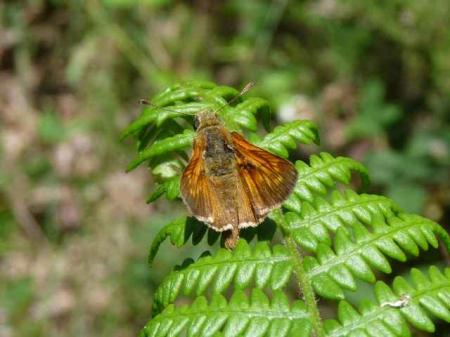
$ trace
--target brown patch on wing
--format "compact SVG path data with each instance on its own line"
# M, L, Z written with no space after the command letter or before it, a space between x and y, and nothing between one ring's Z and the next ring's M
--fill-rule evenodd
M292 163L250 143L237 133L232 133L233 144L237 161L238 171L245 190L252 204L255 215L259 222L273 209L279 207L287 198L295 186L297 179L297 171Z
M182 198L191 213L200 220L207 222L212 217L213 209L213 201L211 200L208 179L205 173L204 160L202 155L206 145L204 137L198 137L194 140L192 156L181 177L180 190Z

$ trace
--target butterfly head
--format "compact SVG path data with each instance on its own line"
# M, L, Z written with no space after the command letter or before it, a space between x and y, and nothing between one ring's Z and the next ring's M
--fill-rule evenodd
M208 110L203 110L198 113L194 118L194 126L197 131L207 127L221 125L221 124L220 120L218 116L214 111Z

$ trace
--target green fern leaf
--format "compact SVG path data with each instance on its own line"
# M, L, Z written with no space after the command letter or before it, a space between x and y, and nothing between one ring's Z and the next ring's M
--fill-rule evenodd
M154 190L147 200L147 203L151 203L157 200L164 194L168 200L174 200L180 197L180 176L176 176L171 178L167 178L166 180L161 183L157 184Z
M181 105L171 106L169 110L169 108L162 108L154 106L146 107L143 110L140 116L123 131L122 135L122 139L134 134L153 124L159 127L168 119L173 119L177 117L186 117L211 106L207 103L192 102L194 103L188 103Z
M329 244L319 243L315 251L316 257L310 256L305 257L305 268L314 288L319 295L329 299L344 299L344 290L356 290L356 279L372 282L376 281L373 269L389 274L392 270L387 257L402 261L406 260L406 251L418 256L418 247L426 251L430 245L436 248L439 243L434 235L432 222L417 216L403 215L386 220L374 218L374 233L369 232L361 223L354 222L351 233L344 227L339 228L334 239L334 249ZM253 250L242 238L234 252L222 249L215 255L204 257L170 274L161 284L154 295L154 310L158 312L171 303L182 293L186 295L201 295L209 289L216 293L222 293L232 286L239 289L250 287L277 289L283 288L292 276L293 264L292 258L284 246L276 245L271 249L266 242L259 242ZM404 233L410 233L407 238Z
M154 190L148 199L147 203L153 202L165 194L168 200L173 200L180 197L180 174L182 169L182 165L180 161L176 159L163 161L161 164L155 166L152 170L152 173L155 177L157 181L156 186Z
M226 337L258 337L262 336L273 337L286 337L290 336L309 337L311 330L310 318L303 302L298 300L290 304L286 295L279 291L274 291L271 300L260 290L254 288L249 299L243 291L235 291L229 302L220 294L213 295L209 304L205 297L201 296L188 306L183 306L178 308L173 305L168 306L164 311L152 319L143 330L142 336L148 337L183 336L201 337L213 336L219 332Z
M324 196L330 188L335 186L338 183L349 184L351 180L352 171L358 172L362 179L364 186L368 185L369 181L367 169L362 164L352 159L344 157L334 157L327 153L322 152L318 155L311 155L308 165L300 160L295 163L298 173L298 180L293 192L284 205L288 209L298 212L301 212L303 201L313 202L315 197L320 196Z
M155 163L153 170L152 168L152 174L158 179L170 179L179 176L183 168L181 162L177 159L169 160L165 159L162 163L156 165Z
M180 150L185 150L191 147L193 140L195 136L195 132L187 129L182 134L178 134L174 136L155 141L152 145L146 148L146 149L139 153L137 158L128 165L127 171L130 171L134 169L140 164L145 161L157 156L173 151Z
M233 107L227 107L220 112L220 113L225 125L232 130L237 130L246 129L252 131L257 131L257 124L256 115L261 115L264 126L268 129L270 114L270 107L268 102L263 99L254 97L250 97Z
M157 126L161 126L166 120L189 115L193 115L201 111L206 110L218 111L224 108L226 109L230 108L227 103L227 99L237 96L239 92L233 88L225 86L218 86L201 90L197 87L194 87L189 90L183 89L179 89L162 96L155 98L154 103L160 107L153 113L157 115L151 121L155 121Z
M371 283L375 281L374 269L386 273L391 273L392 269L387 257L403 262L407 260L407 254L414 256L419 255L419 249L428 250L429 246L437 248L439 242L433 232L433 225L427 220L420 217L401 214L397 217L392 217L385 220L380 217L373 219L373 232L369 232L362 224L354 223L350 232L344 227L338 228L333 244L333 250L328 244L319 244L315 253L315 257L309 256L305 257L305 268L312 282L313 287L318 294L329 299L344 299L344 290L356 290L356 278Z
M152 263L158 251L161 244L168 238L172 244L177 247L182 247L191 237L194 244L199 242L204 236L208 232L208 240L211 245L218 240L219 233L214 231L208 231L208 229L204 224L192 217L182 217L171 222L163 227L157 234L153 240L149 253L148 258L149 263Z
M325 325L328 337L365 336L371 336L376 332L378 336L411 336L407 322L417 329L428 332L435 332L433 318L438 318L450 324L450 271L448 267L443 274L438 268L433 266L429 268L427 275L413 268L410 273L412 283L407 281L402 277L398 276L394 279L392 289L382 282L378 282L375 287L376 303L364 300L358 311L345 301L340 303L338 311L338 321L333 320L327 321Z
M162 228L155 237L151 246L148 260L151 265L158 251L160 246L165 240L169 239L171 243L177 247L183 247L189 240L192 236L192 243L195 245L199 244L207 236L207 243L210 247L217 242L220 236L221 238L221 243L223 246L224 237L218 232L208 227L194 218L188 218L184 217L169 223ZM260 241L271 241L276 232L276 224L268 219L257 227L252 227L244 229L241 233L241 238L249 242L256 237ZM160 191L155 190L154 194Z
M192 114L207 108L211 108L210 102L205 102L204 100L208 93L217 88L213 83L196 81L197 82L188 82L181 84L174 85L173 87L167 89L153 98L151 106L146 106L138 118L129 125L122 133L122 139L134 134L153 124L161 126L164 121L168 119ZM236 89L230 88L230 91L237 93Z
M346 190L342 192L335 191L331 196L330 200L323 198L316 198L313 204L306 202L303 203L301 213L292 212L286 213L286 228L299 245L309 250L314 251L317 246L318 242L324 242L329 244L331 242L329 231L334 232L339 228L346 225L350 226L354 223L360 221L365 224L371 224L373 217L381 214L386 217L391 217L398 211L398 207L389 199L381 196L364 194L358 194L351 190Z
M155 293L153 310L158 312L176 299L179 294L190 295L194 294L198 296L205 293L206 289L211 289L215 293L222 293L229 288L231 284L238 289L245 289L251 285L260 288L280 289L286 285L291 276L293 267L291 259L286 248L280 244L270 248L267 242L260 242L252 249L245 240L241 239L234 251L220 249L215 255L203 257L194 263L172 273L162 283Z
M239 93L236 89L225 86L213 86L207 85L178 86L170 90L167 90L154 98L151 106L144 108L140 116L123 131L122 138L135 134L144 128L155 123L159 128L166 120L192 115L206 109L216 111L221 115L227 127L238 130L242 127L255 132L257 128L255 114L262 112L265 125L268 125L270 109L267 101L260 98L247 98L241 103L234 107L228 105L227 101L231 98L235 97Z
M172 87L155 96L152 101L156 106L163 107L175 105L180 102L186 103L189 102L203 101L208 98L215 100L223 100L237 95L238 91L232 87L218 86L210 82L204 82L194 81L180 84Z
M289 153L288 151L297 148L297 142L305 144L319 143L319 137L318 130L315 124L307 120L300 120L296 121L293 121L277 127L270 133L264 137L264 138L258 145L263 148L267 149L267 150L284 158L288 157Z

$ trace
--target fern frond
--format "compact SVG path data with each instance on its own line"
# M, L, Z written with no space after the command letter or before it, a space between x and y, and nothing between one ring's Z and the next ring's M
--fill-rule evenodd
M318 242L331 243L329 232L334 232L339 228L343 226L350 226L354 223L360 221L367 225L371 224L374 216L381 215L385 217L392 217L399 209L392 200L381 196L365 194L358 194L351 190L346 190L343 192L334 191L329 200L321 197L316 198L313 203L303 202L300 213L292 212L286 213L286 228L299 245L309 250L314 250Z
M334 187L338 183L349 184L351 180L352 172L356 172L360 174L364 186L368 185L369 181L367 169L360 163L350 158L344 157L334 157L327 153L323 152L318 155L311 155L309 161L309 165L301 161L297 161L295 165L298 172L298 180L293 192L284 205L288 209L298 212L301 211L303 201L313 202L315 197L320 196L324 196L330 188Z
M190 305L177 308L173 305L168 306L164 311L152 319L144 329L141 335L147 337L184 336L195 337L200 336L204 337L213 336L220 331L224 337L255 337L259 336L276 337L301 336L310 337L311 326L308 313L303 302L298 300L291 304L285 294L279 291L274 291L271 300L260 289L254 289L251 293L250 299L243 291L236 291L228 302L221 294L214 294L209 304L205 297L200 296Z
M186 115L194 113L207 108L212 108L210 101L205 101L204 98L217 86L210 82L205 82L196 81L175 85L169 88L157 95L152 99L152 105L144 107L139 117L130 124L122 133L122 139L135 134L147 127L154 124L161 126L164 121L178 117L185 117ZM229 88L235 93L237 92L234 88Z
M165 160L159 164L154 165L154 168L152 169L152 173L156 178L163 179L168 179L173 178L179 176L180 173L183 167L182 163L177 159L174 159L170 160Z
M297 121L290 122L277 127L269 134L264 137L264 138L258 145L263 148L267 149L267 150L284 158L288 157L290 149L295 149L297 146L297 142L305 144L312 144L314 143L319 144L319 133L316 125L310 121L306 120L295 120Z
M369 301L363 301L358 311L345 301L341 302L338 309L338 320L330 320L324 323L328 337L369 336L373 335L390 337L401 336L410 336L410 332L406 322L420 330L433 333L435 329L433 318L438 318L450 324L450 269L448 268L442 273L437 267L431 266L426 275L414 267L411 271L409 277L412 281L408 282L405 278L398 276L393 281L392 288L380 281L375 286L376 303Z
M403 262L407 260L406 252L417 257L419 248L427 250L430 245L437 248L438 242L433 232L432 222L420 217L408 215L402 215L386 220L374 219L374 233L369 232L362 224L356 222L352 225L350 234L345 226L338 229L334 238L333 247L329 244L318 243L314 256L305 257L305 268L315 290L320 295L329 299L344 299L344 290L356 290L356 279L375 283L374 269L388 274L392 271L388 258L392 258ZM171 303L182 293L187 296L192 294L199 295L204 294L208 288L215 293L222 293L232 286L239 289L250 287L280 289L287 284L292 275L293 261L286 247L278 245L271 247L265 242L260 242L252 249L244 240L240 240L236 249L232 252L221 248L215 255L200 258L199 260L171 273L161 284L154 295L154 310L158 312Z
M291 277L293 265L287 249L283 246L277 244L271 248L267 242L259 242L252 249L245 240L241 239L233 252L222 248L212 256L203 257L182 269L172 272L161 284L155 292L153 310L158 312L176 299L180 294L189 295L194 294L198 296L205 293L206 289L210 289L215 293L222 293L232 285L238 289L243 289L253 285L259 288L279 289L285 286Z
M450 237L444 229L432 221L419 216L403 213L392 200L381 196L356 193L349 189L340 192L340 185L350 185L353 173L359 173L365 186L368 182L367 170L358 161L322 153L310 157L309 164L297 160L298 180L293 192L281 208L271 213L268 219L255 228L242 229L237 247L232 251L220 248L204 252L197 260L187 259L161 282L155 293L153 305L153 318L142 332L142 337L193 336L229 337L296 336L326 336L314 294L333 300L344 299L345 291L357 289L357 281L376 283L376 273L392 273L391 259L404 262L437 245L439 237L450 250ZM179 197L180 174L195 136L191 123L193 114L204 109L216 110L227 129L247 132L247 136L256 144L286 159L290 150L295 149L298 143L308 144L319 143L318 129L311 121L295 121L279 126L261 140L257 134L258 121L262 119L264 126L269 124L269 103L263 99L251 97L239 97L230 102L238 93L236 89L207 82L193 82L174 86L156 96L124 134L138 136L138 156L129 166L129 171L147 160L158 185L148 201L153 201L165 194L169 200ZM450 268L444 275L432 267L426 276L417 270L411 270L412 285L399 276L395 279L392 288L381 282L375 284L376 302L367 302L357 310L344 300L339 304L338 321L328 320L326 332L328 337L410 336L409 324L422 331L434 331L433 316L450 323ZM220 239L223 247L224 237L193 218L182 217L163 227L155 237L149 252L149 262L153 260L161 244L167 240L179 248L189 242L213 245ZM305 300L289 304L287 292L295 277ZM285 245L271 243L277 228L284 238ZM257 235L259 242L250 246L249 242ZM298 249L309 252L309 256L302 255Z
M160 164L155 166L152 170L152 174L156 177L156 186L149 198L147 199L147 203L153 202L165 194L168 200L174 200L180 196L180 173L182 169L182 163L177 159L170 160L164 161Z
M428 250L429 246L437 248L439 242L433 232L433 226L429 221L420 217L403 215L385 220L378 218L372 222L373 232L369 232L362 224L354 223L350 232L343 227L337 230L334 240L334 249L325 244L319 244L315 253L315 257L309 256L305 257L305 268L309 275L315 290L319 295L329 299L344 299L344 289L356 290L356 278L371 283L375 281L374 269L386 273L391 273L392 269L387 257L403 262L407 260L407 255L419 256L419 249Z
M181 134L178 134L174 136L155 141L154 143L142 151L138 153L138 157L129 164L126 171L130 171L134 169L140 164L145 161L157 156L173 151L181 150L185 150L191 147L193 140L195 136L195 132L191 130L187 129Z
M134 134L151 125L154 124L159 127L168 119L173 119L177 117L186 117L186 116L210 107L210 104L206 103L195 102L191 103L187 103L182 105L173 106L169 109L163 109L155 106L151 106L145 107L139 117L130 124L123 132L121 137L122 139Z
M208 101L214 103L214 102L223 105L229 99L238 95L239 91L229 86L218 86L211 82L205 81L193 81L191 82L186 82L174 86L155 96L152 101L153 104L159 107L169 107L192 102L201 102Z
M224 111L221 115L226 126L231 129L234 130L234 129L239 130L243 128L252 131L257 131L257 121L255 116L259 114L262 118L263 124L268 128L270 117L270 106L267 100L255 97L249 97L239 104L234 107L226 109Z
M166 121L172 119L192 115L206 109L213 110L218 110L223 119L226 126L232 129L239 130L243 128L253 131L257 130L257 123L255 115L262 112L264 124L268 126L270 108L268 102L264 99L253 97L240 99L244 101L234 107L228 105L227 101L240 93L236 89L226 86L216 86L210 83L195 83L175 86L154 97L151 106L145 107L139 117L134 121L123 131L122 139L132 135L153 124L159 127Z
M160 183L157 184L154 190L147 200L147 203L151 203L158 199L164 194L168 200L174 200L180 196L180 176L176 176L171 178L167 178Z
M192 243L196 245L203 241L206 236L207 240L207 244L211 246L217 242L220 237L221 239L221 245L225 238L218 232L208 227L204 224L192 217L183 217L166 224L157 234L154 239L151 246L148 259L149 263L152 264L161 244L168 239L175 247L182 247L192 238ZM242 239L246 240L249 242L256 238L261 241L271 241L277 230L275 223L269 219L268 219L257 227L250 227L242 230L240 235Z
M151 265L158 251L161 244L168 239L169 239L172 244L177 247L183 247L192 237L192 242L195 244L202 240L206 233L208 233L208 241L211 245L216 242L220 235L219 233L208 229L204 224L192 217L181 217L164 226L157 234L153 240L151 246L149 253L148 260Z

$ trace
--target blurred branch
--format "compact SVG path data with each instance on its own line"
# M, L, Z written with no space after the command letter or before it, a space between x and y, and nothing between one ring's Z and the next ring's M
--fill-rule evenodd
M274 33L281 20L286 9L288 4L288 0L273 0L267 12L261 32L257 37L255 42L255 46L253 56L253 60L263 60L267 55L270 46L272 42Z
M117 24L113 22L104 8L95 0L90 1L85 1L85 7L87 12L94 22L100 26L102 30L106 31L116 44L118 48L130 62L143 76L151 85L150 79L156 77L159 70L154 62L149 61L154 59L142 52L142 50L137 46L123 29Z

